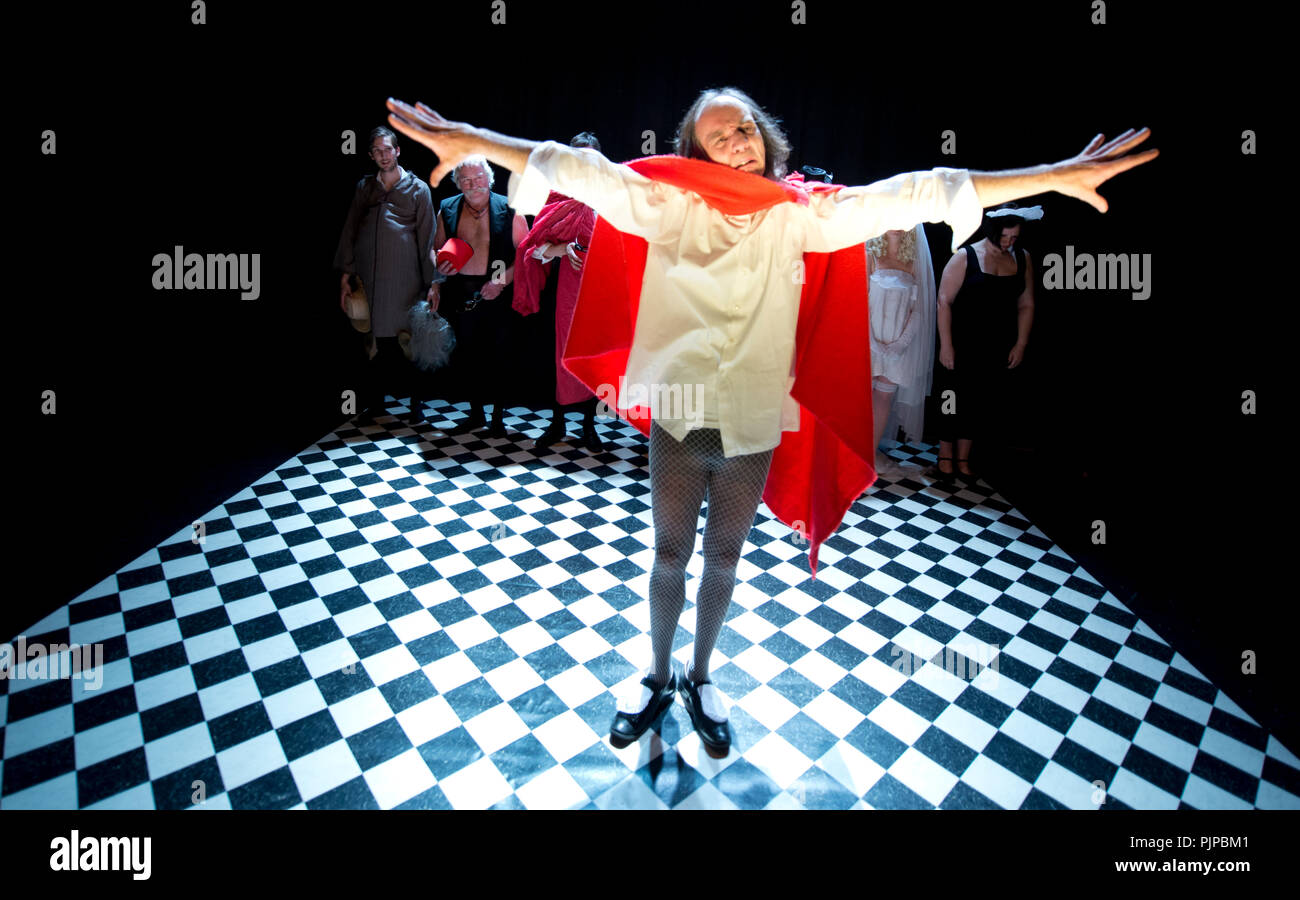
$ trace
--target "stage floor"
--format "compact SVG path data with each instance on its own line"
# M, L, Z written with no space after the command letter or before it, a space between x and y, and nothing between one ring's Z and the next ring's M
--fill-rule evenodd
M104 645L103 685L72 677L0 679L1 808L1097 808L1163 809L1300 808L1300 761L986 485L945 487L910 478L876 484L822 548L817 581L808 578L806 547L761 505L738 569L738 585L713 658L712 677L730 701L734 746L725 760L706 755L680 700L640 742L616 751L607 740L617 690L649 663L647 584L653 555L645 440L623 422L601 426L611 450L597 455L567 444L535 453L544 418L516 407L505 440L413 429L389 415L362 429L349 422L212 511L194 510L206 530L201 546L188 527L22 633L28 644ZM699 551L688 570L687 603L673 646L678 668L690 660ZM432 425L458 422L467 409L434 402L425 408ZM929 448L903 447L895 455L927 464Z

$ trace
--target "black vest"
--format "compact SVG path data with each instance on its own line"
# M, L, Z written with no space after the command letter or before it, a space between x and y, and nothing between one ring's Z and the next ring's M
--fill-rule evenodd
M512 230L515 211L508 206L508 200L506 196L490 192L490 224L489 260L486 273L489 278L494 274L493 263L498 260L503 261L506 269L514 265L515 255ZM441 201L440 210L444 223L446 238L456 237L464 194L458 194Z

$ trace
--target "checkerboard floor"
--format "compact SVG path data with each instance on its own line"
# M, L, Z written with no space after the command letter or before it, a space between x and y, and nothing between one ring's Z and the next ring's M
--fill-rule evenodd
M29 644L103 645L103 667L70 679L22 665L0 683L0 805L4 808L1095 808L1104 795L1105 808L1300 808L1300 761L989 488L945 487L911 476L872 487L822 549L817 581L809 579L805 547L761 505L741 561L732 605L713 658L713 679L732 702L733 751L722 761L706 755L679 699L652 732L622 751L611 748L607 733L621 684L635 682L649 658L647 586L653 553L645 440L623 422L602 426L611 448L597 455L570 445L533 451L545 417L514 408L505 440L411 428L387 414L365 428L349 423L205 515L202 545L185 529L22 633ZM673 647L678 667L690 660L699 553L688 570L687 605ZM425 409L433 426L461 420L467 407L436 403ZM894 455L925 464L933 453L909 445Z

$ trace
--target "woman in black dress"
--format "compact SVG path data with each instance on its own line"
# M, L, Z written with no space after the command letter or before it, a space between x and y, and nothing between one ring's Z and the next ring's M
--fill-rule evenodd
M940 441L936 474L943 479L955 474L975 476L968 462L974 438L989 436L997 425L998 398L1007 396L1011 373L1021 364L1032 326L1034 301L1032 260L1017 244L1024 221L1041 218L1041 207L1022 208L1008 203L985 213L983 239L955 254L945 266L938 293L939 366L934 383L939 405L936 428Z

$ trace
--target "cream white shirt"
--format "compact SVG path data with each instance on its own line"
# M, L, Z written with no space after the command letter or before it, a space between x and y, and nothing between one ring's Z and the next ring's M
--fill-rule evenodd
M944 168L904 174L868 185L811 195L808 207L787 201L753 214L730 216L709 207L699 195L645 177L594 152L545 141L531 152L524 174L510 176L509 203L520 214L536 214L552 188L591 207L617 229L644 238L649 246L633 345L628 364L625 403L649 405L654 419L680 442L691 428L718 427L725 457L771 450L779 444L782 431L798 429L798 406L788 394L792 383L797 318L802 287L802 257L805 252L831 252L858 244L891 229L908 229L923 221L945 221L954 229L953 250L978 227L983 213L968 171Z

